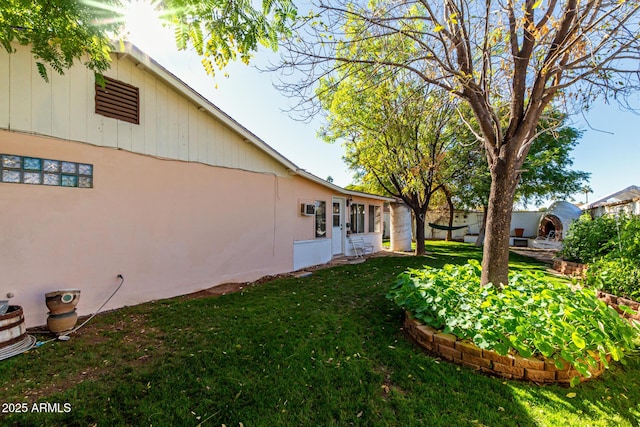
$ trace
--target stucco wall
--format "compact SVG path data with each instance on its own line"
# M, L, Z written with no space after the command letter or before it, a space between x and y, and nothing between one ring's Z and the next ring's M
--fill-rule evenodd
M293 241L304 241L320 239L331 239L331 211L333 192L328 188L307 180L297 175L294 179L296 191L295 195L296 199L296 205L291 208L296 213L294 221L294 228ZM313 204L316 201L322 201L326 202L327 216L327 232L326 237L316 238L315 231L315 216L306 216L300 215L300 204L305 203Z
M247 281L293 269L292 237L296 217L293 179L264 173L256 173L171 160L164 160L118 150L0 130L0 152L94 164L94 188L88 189L0 183L0 272L0 298L8 292L14 293L11 303L23 306L28 326L45 324L47 308L44 304L44 293L63 288L80 288L82 293L78 309L79 314L88 314L97 308L115 288L117 274L124 274L125 284L106 309L183 294L230 281Z
M475 236L468 238L464 237L468 234L477 235L482 225L483 217L483 212L473 212L455 211L453 226L464 225L468 227L452 231L452 235L454 239L460 239L465 238L465 241L475 242ZM511 218L510 233L511 237L515 235L515 228L524 228L523 236L536 236L539 221L543 213L532 211L514 211ZM448 213L427 212L425 224L425 229L427 238L442 239L446 239L447 231L433 229L427 224L430 222L435 222L442 225L448 225Z
M380 210L380 218L382 222L383 201L367 197L353 196L347 196L335 192L328 188L300 177L295 177L295 195L297 202L295 209L299 213L301 203L313 203L317 201L326 201L326 237L315 237L315 217L297 214L294 220L294 267L298 269L329 261L332 257L332 251L331 240L333 236L332 231L332 205L334 196L345 199L350 198L350 203L359 203L365 205L365 233L359 233L368 244L372 245L374 253L382 250L382 224L380 224L380 232L369 232L369 206L378 206ZM343 255L350 256L355 255L353 248L347 237L343 246ZM350 208L345 205L343 213L342 224L345 225L350 222Z
M314 177L291 176L297 168L254 135L172 77L153 62L130 53L114 54L112 66L106 75L140 88L140 124L136 125L94 114L94 74L77 65L61 76L51 71L49 83L40 78L28 49L22 48L10 56L0 48L0 153L93 164L93 189L0 183L0 298L12 292L11 304L23 305L28 326L46 323L45 292L66 288L79 288L82 292L78 310L81 315L93 312L115 289L118 273L125 276L125 285L105 309L184 294L225 282L248 281L264 276L293 270L294 266L331 259L332 195L347 196L338 189L320 185ZM327 202L326 238L315 238L315 218L299 215L300 203L312 203L318 200ZM370 233L365 237L381 249L380 233ZM311 240L314 245L296 245L306 252L294 254L295 244ZM363 203L382 206L382 201L363 198Z

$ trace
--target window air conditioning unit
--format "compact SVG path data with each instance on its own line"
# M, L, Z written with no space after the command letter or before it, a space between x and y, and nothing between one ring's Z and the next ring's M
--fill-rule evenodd
M315 204L310 204L302 203L300 213L305 216L314 216L315 214Z

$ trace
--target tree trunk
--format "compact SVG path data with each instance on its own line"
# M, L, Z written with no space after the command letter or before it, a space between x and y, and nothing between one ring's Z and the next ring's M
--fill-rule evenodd
M488 209L486 205L484 206L483 207L483 213L481 226L479 230L478 238L476 239L475 246L479 247L483 246L485 237L486 229L486 214Z
M447 232L446 241L451 241L453 240L452 235L452 229L454 217L454 207L452 197L449 191L444 187L443 186L443 191L446 197L447 203L448 203L449 213L449 220L448 225L449 229Z
M425 217L424 213L414 211L415 215L416 229L416 250L415 255L425 255L426 250L425 249Z
M483 286L490 283L500 287L508 282L509 244L511 217L518 175L515 171L513 165L509 165L502 159L498 159L496 163L491 169L492 179L488 204L485 221L486 225L486 232L483 251L481 285Z

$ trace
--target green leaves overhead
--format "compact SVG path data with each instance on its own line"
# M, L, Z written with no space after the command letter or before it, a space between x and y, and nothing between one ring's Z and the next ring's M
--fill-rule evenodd
M200 56L207 73L214 75L216 70L226 66L228 62L239 58L243 63L248 63L253 52L261 45L276 50L279 39L290 34L289 28L297 15L296 8L290 0L264 0L260 8L250 0L231 1L227 0L165 0L165 4L169 22L174 28L178 47L185 50L190 44Z
M109 67L112 38L117 37L118 31L124 23L125 3L130 0L4 0L0 12L0 43L9 52L14 52L14 44L31 45L31 51L37 62L38 72L47 80L47 66L61 74L77 60L81 61L91 70L101 73ZM223 68L229 61L239 59L246 63L250 60L252 54L260 45L275 49L279 39L290 34L289 28L296 17L296 9L291 0L265 0L260 6L249 0L166 0L158 2L162 18L173 27L177 46L182 49L192 46L203 59L205 70L213 75L215 68Z
M528 155L521 169L520 180L516 190L515 201L527 205L539 205L550 199L566 198L579 191L584 184L589 178L589 173L572 169L573 160L570 154L579 142L582 132L566 125L568 117L552 110L539 124L537 128L538 135L531 143ZM462 185L453 189L457 202L466 207L473 209L479 206L485 206L488 202L491 181L491 177L487 168L480 168L487 162L483 155L477 155L472 159L476 165L466 180L461 181Z
M0 12L0 42L7 52L14 52L15 44L30 45L32 54L35 58L38 72L46 81L48 77L47 66L61 74L78 60L90 69L99 73L107 69L110 61L110 40L107 34L117 28L120 16L117 8L113 7L116 1L104 1L100 4L74 0L4 0Z
M355 64L336 76L322 79L316 94L325 112L328 124L320 130L320 135L327 143L341 142L346 149L345 160L351 169L355 171L361 184L369 187L369 191L389 194L403 199L413 208L426 210L431 196L443 183L452 179L460 165L466 166L464 158L453 155L455 147L461 138L464 125L459 121L455 103L447 93L423 83L410 73L381 66ZM380 50L377 41L373 38L365 51L351 52L345 50L344 55L374 55ZM396 55L405 55L401 49L396 49Z

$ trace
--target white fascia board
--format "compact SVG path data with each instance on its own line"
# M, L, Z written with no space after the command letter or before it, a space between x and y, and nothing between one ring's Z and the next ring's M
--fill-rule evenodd
M638 197L640 193L640 187L633 185L626 188L616 192L610 194L595 201L591 203L586 206L590 209L597 207L603 206L607 206L612 204L616 204L622 201L626 201L631 200Z
M293 163L254 134L236 121L212 103L158 63L134 45L129 42L124 42L124 53L120 48L119 44L114 43L114 53L122 55L127 55L150 72L162 80L179 93L205 111L229 127L245 139L280 163L286 168L293 171L297 171L298 167Z
M362 197L384 201L389 202L395 202L396 198L390 197L377 195L361 192L349 190L343 188L320 178L302 169L296 170L296 174L326 187L340 194L349 196Z

